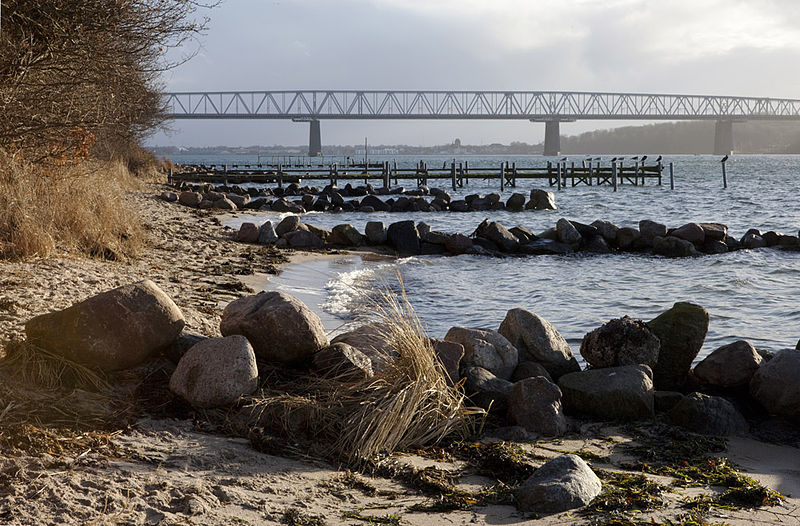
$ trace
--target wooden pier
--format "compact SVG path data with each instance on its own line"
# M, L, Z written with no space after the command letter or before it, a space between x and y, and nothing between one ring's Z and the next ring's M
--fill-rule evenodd
M581 185L594 186L608 185L616 189L620 185L644 186L649 179L652 183L662 184L663 163L648 165L637 161L633 163L612 162L602 166L600 162L587 160L580 163L561 161L538 167L517 167L516 163L502 162L494 167L471 167L468 161L445 163L441 166L430 167L425 160L410 168L398 168L396 163L391 162L351 164L342 167L335 163L314 166L309 164L285 166L281 164L229 165L180 165L170 172L170 184L179 184L183 182L235 184L249 183L276 184L280 187L286 184L308 181L321 181L338 186L340 182L349 183L362 181L366 184L376 182L387 188L398 185L401 180L415 182L418 187L429 185L429 181L447 181L454 191L469 185L470 180L497 181L497 188L501 191L508 187L515 188L519 180L533 179L547 180L549 185L559 189Z

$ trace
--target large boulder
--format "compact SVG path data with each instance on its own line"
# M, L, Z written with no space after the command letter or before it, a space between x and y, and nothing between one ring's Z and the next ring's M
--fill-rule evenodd
M596 220L590 224L597 229L599 234L604 238L607 243L612 244L616 244L617 234L620 228L613 223L605 220Z
M192 207L197 208L203 200L203 195L197 192L184 191L179 194L178 202L183 205Z
M617 230L616 241L617 246L622 250L630 250L637 247L641 234L638 229L630 227L624 227Z
M182 357L170 379L169 386L170 390L198 408L211 408L229 405L236 401L239 397L253 393L258 388L258 371L253 348L245 337L237 335L220 338L210 338L202 341L194 346Z
M490 222L481 233L481 236L488 239L494 243L504 252L512 252L516 251L519 245L517 238L499 222Z
M387 241L387 232L384 223L379 221L369 221L365 227L365 236L369 245L384 245Z
M538 376L521 380L513 384L508 401L508 418L511 423L523 427L528 431L547 436L559 436L567 431L568 425L564 415L561 402L562 394L557 386L542 376Z
M513 384L509 381L504 379L498 378L489 371L481 367L469 366L463 369L463 376L465 380L464 387L464 392L469 399L477 406L501 415L505 415L508 407L508 399L510 395Z
M749 388L751 395L755 398L772 414L794 418L800 418L800 358L800 351L794 350L780 351L770 360L762 365L752 377Z
M688 223L672 231L669 235L692 243L698 246L702 244L705 240L705 230L700 224L694 223Z
M180 334L185 324L185 320L179 308L156 284L148 279L98 294L63 310L37 316L25 323L25 332L29 342L70 360L103 370L110 371L127 369L142 363L159 350L173 342Z
M346 381L367 379L373 376L372 362L368 356L359 350L345 343L334 343L313 354L312 369L322 376Z
M557 381L562 393L565 410L569 412L589 415L606 420L631 421L652 418L654 411L654 395L651 369L644 365L627 366L587 370L564 375Z
M580 366L574 356L568 344L553 325L543 318L532 312L519 308L515 308L508 311L498 330L519 352L519 361L533 361L542 364L556 381L563 374L571 372L580 371Z
M569 454L557 457L538 468L534 474L514 490L514 496L519 510L545 514L551 514L585 506L601 493L602 483L586 462L576 455Z
M686 302L676 302L673 307L647 323L648 327L659 339L661 344L657 363L653 370L655 387L660 390L677 391L683 391L685 386L691 365L703 345L708 330L709 318L708 312L701 306Z
M728 235L728 228L726 225L719 223L700 223L700 227L703 229L704 235L706 240L720 241L724 241Z
M745 419L737 409L727 400L721 397L702 394L694 392L682 398L670 412L669 416L673 423L697 433L722 436L747 434L749 427Z
M565 218L560 218L556 224L556 229L559 242L569 245L574 246L580 243L582 239L582 236L573 223Z
M496 331L490 330L453 327L446 334L444 340L461 344L464 348L464 355L462 359L462 366L475 366L484 368L499 378L506 380L510 379L518 363L518 351L506 338Z
M314 353L328 345L328 339L320 318L298 299L282 292L270 291L237 299L228 304L224 310L220 324L220 329L223 335L243 335L250 341L258 358L266 361L292 365L308 365Z
M762 364L763 359L751 343L741 340L721 347L715 350L694 367L694 376L703 383L711 386L725 388L733 388L748 385L754 374Z
M654 239L658 237L667 237L668 229L666 225L649 220L641 220L639 223L640 241L643 245L648 247L652 246Z
M407 220L394 223L389 226L387 232L387 239L389 244L395 248L400 255L419 255L421 252L420 238L414 220Z
M284 238L288 246L292 248L303 249L320 249L324 247L324 241L307 229L298 229L285 234Z
M465 254L471 251L473 247L473 241L466 235L460 233L456 233L446 237L444 244L445 248L450 255L460 255Z
M385 331L380 325L374 324L363 324L333 338L332 343L345 343L357 349L369 357L372 363L373 371L377 373L383 370L391 359L397 355Z
M333 227L330 237L328 241L333 244L350 247L359 246L364 242L364 236L360 233L350 224L341 224Z
M297 230L301 224L301 220L299 216L295 215L290 215L283 218L278 224L275 228L275 231L278 236L281 237L290 232Z
M555 196L553 192L551 192L539 189L532 189L530 192L530 199L525 208L529 210L531 209L536 210L556 210L557 208L555 201Z
M464 355L464 348L462 344L431 338L430 342L433 348L435 354L442 366L446 375L446 379L451 386L457 383L460 378L459 372L461 361Z
M257 239L258 244L266 245L270 245L276 243L279 239L271 221L265 221L259 228L259 235Z
M657 361L660 347L660 341L652 332L643 321L625 316L619 319L614 319L584 336L580 349L580 353L587 362L596 368L642 364L654 367Z
M259 237L260 232L259 227L255 224L250 222L246 222L241 225L239 230L236 235L236 241L247 243L256 243Z
M513 193L509 198L506 203L506 209L510 211L516 212L523 211L525 204L525 195L521 193Z
M550 374L542 364L532 361L520 361L512 376L511 381L513 382L517 382L524 379L540 376L552 382L553 380Z
M652 249L654 254L670 257L686 257L699 256L700 252L696 249L695 245L688 241L672 236L665 237L655 237L652 241Z

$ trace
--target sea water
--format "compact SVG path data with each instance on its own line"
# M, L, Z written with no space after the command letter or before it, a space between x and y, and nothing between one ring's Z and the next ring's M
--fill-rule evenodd
M290 291L304 289L318 290L313 307L323 314L328 329L335 330L369 306L376 288L403 289L431 335L441 338L451 326L497 328L510 308L522 307L535 312L552 322L576 350L583 336L606 321L625 315L648 321L680 300L703 305L710 313L709 333L700 356L737 339L747 339L757 347L774 350L794 347L800 337L800 252L760 249L691 258L672 259L638 254L535 256L501 258L470 256L432 256L366 261L355 255L308 263L287 271L268 286ZM486 216L509 227L520 225L538 233L551 227L562 217L586 223L602 218L621 226L637 226L641 219L651 219L675 228L689 222L720 222L728 225L730 234L738 238L750 227L797 235L800 224L799 198L800 156L734 156L727 162L728 188L724 190L719 156L672 156L663 160L675 165L675 189L670 191L668 169L660 187L648 178L646 186L621 185L617 193L609 186L576 186L555 192L558 211L439 213L308 213L302 221L327 228L347 222L362 231L368 221L394 222L409 219L425 222L437 231L471 233ZM543 166L547 160L539 156L501 157L458 157L473 167L499 166L502 159L520 166ZM473 180L453 194L499 192L499 180ZM280 213L239 214L226 223L236 229L244 221L280 220ZM554 190L541 180L520 180L516 188L506 188L504 200L514 191L528 194L531 188ZM423 157L431 167L452 161L450 157ZM397 158L399 166L413 166L421 157ZM449 180L429 182L450 192ZM567 161L580 165L584 157L574 156ZM412 189L416 181L400 181L400 185ZM230 158L206 162L232 162Z

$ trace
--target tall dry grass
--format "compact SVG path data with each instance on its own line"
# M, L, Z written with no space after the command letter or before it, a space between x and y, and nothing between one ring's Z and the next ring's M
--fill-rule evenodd
M21 155L0 151L0 259L19 259L37 256L48 256L62 251L115 260L126 260L136 255L143 247L145 236L137 213L122 197L140 184L122 161L84 161L63 166L46 166L25 161Z

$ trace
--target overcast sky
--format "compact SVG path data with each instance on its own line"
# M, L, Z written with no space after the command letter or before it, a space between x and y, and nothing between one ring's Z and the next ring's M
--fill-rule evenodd
M164 76L167 91L335 89L552 90L646 92L762 96L800 98L800 3L796 0L227 0L212 12L208 32L186 52L200 47L195 58ZM534 143L543 140L544 125L520 121L321 121L323 144L360 144L367 136L371 144L443 144L459 138L466 144L520 141ZM151 145L292 145L308 143L308 124L265 120L261 121L173 121L170 134L160 133L148 140ZM579 122L560 125L563 136L635 122Z

